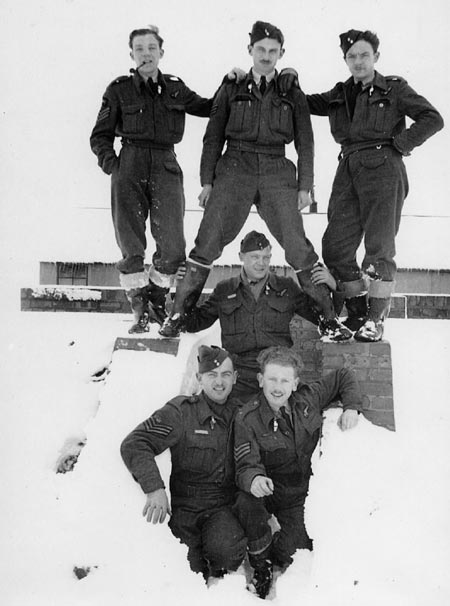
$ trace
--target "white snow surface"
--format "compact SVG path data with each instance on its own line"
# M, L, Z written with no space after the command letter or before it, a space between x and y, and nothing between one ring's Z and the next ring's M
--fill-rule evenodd
M173 537L167 525L149 525L142 516L145 497L120 460L119 445L126 434L155 410L192 382L183 375L187 364L191 368L199 342L218 342L217 327L198 335L183 335L177 357L151 352L117 351L110 357L116 336L126 336L131 319L123 315L60 313L13 312L2 343L1 361L4 377L2 396L3 437L1 442L2 472L0 602L7 606L81 606L165 604L257 604L257 598L246 591L243 569L207 589L201 577L189 571L185 547ZM343 433L335 426L339 410L327 412L320 455L314 453L314 472L306 508L307 526L315 544L314 554L298 551L293 566L277 580L273 602L282 606L301 604L305 606L399 606L446 605L450 603L448 565L450 561L449 494L450 460L450 424L448 364L450 321L388 320L387 333L392 345L397 432L390 432L361 419L356 429ZM87 442L72 473L55 474L55 464L65 441L86 436ZM91 382L91 376L112 361L105 382ZM167 481L171 456L166 452L158 458L163 475ZM80 581L74 576L72 568L91 566L91 573Z

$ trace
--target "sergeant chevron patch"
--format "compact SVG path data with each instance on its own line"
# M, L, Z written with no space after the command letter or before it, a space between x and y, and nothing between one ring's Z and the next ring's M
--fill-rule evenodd
M102 106L98 114L97 119L97 123L102 121L109 117L111 111L111 107L107 106Z
M243 457L249 454L251 450L250 442L246 442L238 446L235 446L234 451L234 458L236 463L240 461Z
M162 423L159 419L154 417L150 417L150 418L146 420L143 424L146 431L162 437L166 437L172 432L173 428L172 426Z

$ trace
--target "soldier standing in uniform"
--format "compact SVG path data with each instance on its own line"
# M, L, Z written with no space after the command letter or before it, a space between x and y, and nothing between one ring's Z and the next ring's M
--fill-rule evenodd
M337 341L351 338L351 332L339 323L333 307L329 291L324 284L316 285L311 281L311 271L318 258L310 241L306 237L300 210L311 203L310 191L313 187L313 136L310 118L305 96L298 88L292 88L287 93L280 90L279 77L275 69L277 62L284 54L284 37L279 29L269 23L258 21L253 25L248 48L254 65L242 83L225 83L216 96L205 135L201 164L201 180L203 188L199 198L205 211L193 249L190 253L184 278L178 283L173 309L160 331L161 335L171 337L178 335L183 323L183 316L196 302L209 273L213 261L220 257L224 247L232 241L243 227L253 203L274 236L285 250L286 260L295 270L302 288L316 303L320 311L320 328L323 335ZM285 145L294 141L298 156L298 167L285 157ZM227 144L226 152L221 156L225 140Z
M199 348L197 377L203 391L196 397L179 396L173 399L130 433L122 443L121 452L124 461L134 478L139 483L147 497L143 513L149 522L162 523L167 514L171 515L169 525L173 534L188 546L188 558L192 570L203 574L205 578L222 576L228 570L237 570L245 555L246 539L242 529L231 510L235 500L236 489L234 478L232 428L237 402L229 397L236 375L229 353L218 347L203 346ZM172 468L170 478L171 508L164 488L164 484L154 458L170 447Z
M311 471L311 458L320 436L323 409L339 396L345 409L337 422L342 430L349 430L357 424L361 401L359 386L352 371L343 368L330 373L318 381L306 384L300 384L301 361L295 353L285 347L272 347L260 353L258 360L260 364L259 383L261 390L259 394L240 409L235 420L235 449L236 481L240 490L235 507L235 511L247 536L249 560L254 569L254 575L249 588L264 600L270 590L273 566L277 565L283 570L292 563L292 556L298 548L312 550L312 543L304 525L304 505L308 490ZM273 535L268 521L273 513L276 517L281 529Z
M396 274L395 253L395 237L398 231L403 203L408 191L408 180L402 157L410 155L411 151L443 127L443 120L438 112L426 99L415 92L402 77L394 76L383 76L374 69L379 57L379 39L373 32L352 29L340 35L340 45L351 76L346 82L340 82L330 91L320 94L306 95L311 114L328 116L333 137L342 146L328 209L328 225L323 237L322 252L325 263L340 282L345 292L348 317L346 324L355 334L355 339L368 342L381 340L383 334L383 321L388 312ZM361 269L356 260L356 252L364 236L365 254ZM410 127L406 128L406 116L414 120ZM369 281L368 297L363 272Z
M135 323L129 332L147 332L149 321L161 324L166 316L165 299L178 268L185 260L183 175L174 152L174 145L180 142L184 133L186 113L201 117L209 117L213 100L201 97L187 87L178 77L161 73L157 66L164 54L163 41L156 26L147 28L133 30L129 37L130 55L136 65L132 75L119 77L108 86L90 140L92 150L97 155L99 165L106 174L111 174L112 215L116 238L123 257L116 265L120 272L120 282L126 292L135 316ZM152 235L156 246L149 275L145 272L144 263L146 244L146 220L149 215ZM121 137L122 148L118 158L115 152L114 143L115 137Z
M317 325L319 319L313 300L302 292L295 280L289 277L279 276L270 270L271 244L264 234L253 231L245 236L241 242L239 257L243 264L240 275L219 282L209 297L202 305L192 308L185 317L184 328L187 332L195 332L209 328L218 318L220 323L223 347L233 355L238 377L232 393L243 402L259 390L257 375L259 368L257 358L262 349L275 345L291 347L293 343L290 331L290 322L296 313ZM334 290L336 282L325 267L315 266L312 272L313 283L326 283Z

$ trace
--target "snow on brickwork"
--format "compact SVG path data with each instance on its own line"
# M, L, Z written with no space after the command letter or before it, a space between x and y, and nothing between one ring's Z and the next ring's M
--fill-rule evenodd
M84 288L70 287L71 286L63 287L60 286L56 287L38 287L32 290L31 294L33 298L58 300L79 301L100 301L102 297L101 291Z

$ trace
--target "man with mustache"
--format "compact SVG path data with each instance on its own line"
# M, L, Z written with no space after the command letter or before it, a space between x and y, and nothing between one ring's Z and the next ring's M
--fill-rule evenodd
M312 283L311 270L319 259L311 243L306 237L300 211L311 204L311 191L313 187L313 136L309 112L304 94L296 87L284 93L280 88L280 79L275 66L284 54L284 37L279 28L267 22L257 21L252 28L248 50L254 64L243 82L223 84L216 96L205 135L201 164L201 179L203 188L199 196L200 204L205 210L195 242L187 262L184 278L178 282L172 312L160 330L161 335L167 337L178 336L183 325L183 317L195 304L207 279L212 263L219 258L225 246L234 240L244 225L253 204L273 235L284 249L287 262L295 269L301 287L314 301L319 311L319 326L322 335L333 341L341 341L351 338L351 332L337 319L329 291L325 285ZM293 141L298 155L297 167L285 155L285 146ZM225 141L227 145L226 151L222 154Z
M328 225L322 240L322 252L324 260L345 293L348 316L346 324L355 334L355 340L367 342L379 341L383 337L384 320L388 313L396 275L395 252L395 238L399 228L402 208L409 189L403 156L409 156L414 149L443 127L443 121L438 111L399 76L384 76L374 69L379 57L379 39L374 32L352 29L340 35L340 46L351 76L347 81L338 83L326 93L306 95L311 114L328 116L332 135L341 148L339 163L333 185L328 208ZM365 255L360 268L356 258L356 253L364 237ZM413 123L407 127L406 118L410 118Z
M236 481L240 490L234 509L247 536L249 560L255 572L248 588L264 600L270 590L274 564L282 571L292 563L292 557L297 549L312 550L313 545L305 527L304 510L311 473L311 458L320 437L323 411L337 396L341 399L344 409L338 421L341 430L349 430L357 424L361 401L359 387L353 372L344 368L331 372L319 381L308 383L301 383L301 360L293 351L283 347L271 347L261 352L258 358L260 369L258 376L260 393L240 409L235 420L235 449ZM281 529L273 535L268 522L273 513Z

